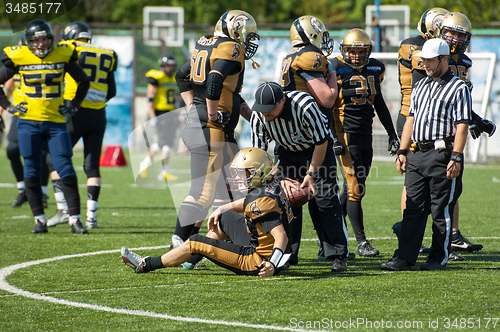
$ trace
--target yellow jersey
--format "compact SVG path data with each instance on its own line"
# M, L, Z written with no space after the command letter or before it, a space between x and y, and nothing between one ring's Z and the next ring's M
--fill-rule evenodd
M81 104L81 107L93 109L101 109L106 107L106 99L109 87L108 84L108 75L117 69L117 54L113 50L83 42L71 40L66 41L61 41L60 44L64 44L73 45L78 55L78 63L89 77L90 83L90 87L85 98ZM64 79L65 83L64 100L71 100L75 97L78 85L76 81L67 73Z
M59 123L65 123L65 117L59 113L59 107L63 102L63 82L65 71L65 66L71 61L76 61L77 57L74 47L63 44L59 44L54 46L52 51L44 58L40 58L32 53L27 46L11 46L4 48L4 53L8 58L8 62L4 61L5 65L11 67L15 67L20 77L20 89L22 94L19 102L23 101L27 103L28 111L24 114L18 114L19 118L28 120L41 121L49 121Z
M175 75L170 76L166 75L163 71L153 69L147 72L145 76L147 77L148 81L148 85L153 83L154 81L154 85L158 87L158 90L153 100L153 106L156 111L171 111L175 109L175 104L174 95L177 90L177 86L176 82Z

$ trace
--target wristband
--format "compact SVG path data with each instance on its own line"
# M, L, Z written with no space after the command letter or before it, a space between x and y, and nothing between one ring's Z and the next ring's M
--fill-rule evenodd
M408 152L408 150L406 149L399 149L397 152L398 157L399 155L403 155L406 156Z
M316 179L318 174L317 172L313 172L307 171L306 174L307 175L311 176L313 179Z
M278 266L281 259L283 255L283 251L279 248L274 248L270 257L269 260L270 263L273 264L274 268L276 269L277 265Z
M153 101L154 97L148 96L147 97L147 102L149 103L153 103Z

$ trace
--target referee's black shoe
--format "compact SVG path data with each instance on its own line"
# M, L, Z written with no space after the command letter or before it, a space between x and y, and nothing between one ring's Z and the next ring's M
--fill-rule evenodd
M443 265L438 262L433 260L430 260L424 263L420 266L420 270L425 271L432 271L445 270L449 269L445 266L447 265Z
M393 257L390 261L381 264L381 270L392 271L410 271L411 269L411 265L405 260L398 257Z
M343 272L347 270L347 257L337 256L333 259L333 261L331 271L334 272Z

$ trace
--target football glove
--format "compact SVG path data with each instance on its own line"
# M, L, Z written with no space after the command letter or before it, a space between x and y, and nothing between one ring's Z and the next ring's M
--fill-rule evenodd
M22 115L26 114L26 113L28 110L26 106L28 104L24 101L16 105L11 105L7 110L9 113L14 114L18 113Z
M471 135L471 136L474 140L481 136L481 130L474 124L473 124L469 126L469 131Z
M391 156L396 154L399 149L400 145L400 142L397 136L395 135L391 135L390 137L389 135L388 151L389 151Z
M222 124L220 125L225 126L226 123L229 122L230 118L230 113L226 111L218 111L217 114L217 123Z
M339 142L337 138L334 138L333 143L334 151L337 156L346 154L345 153L345 149L344 145L340 142Z
M491 121L486 119L482 119L482 120L476 123L476 125L481 132L487 133L490 138L494 133L496 130L496 125Z
M66 106L67 105L60 105L59 108L59 113L63 115L67 115L72 116L77 112L77 110L74 106L70 105Z

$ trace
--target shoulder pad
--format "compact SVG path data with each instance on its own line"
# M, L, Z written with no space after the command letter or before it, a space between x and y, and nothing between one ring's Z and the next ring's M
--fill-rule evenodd
M304 70L309 71L313 71L324 72L326 75L327 65L328 65L326 57L322 54L317 52L305 52L297 56L295 62L298 67Z
M149 71L148 71L145 76L147 77L151 77L156 79L157 80L161 79L164 75L165 76L163 72L159 70L153 69Z

